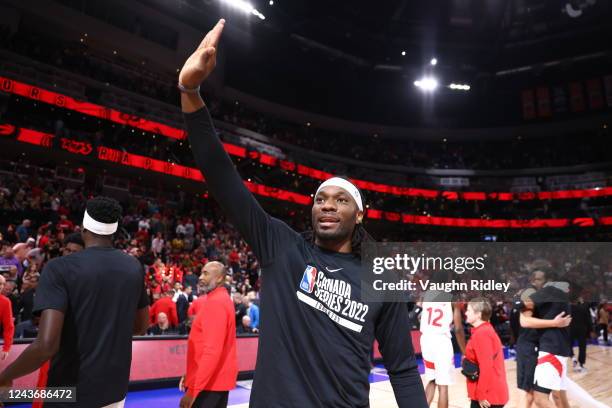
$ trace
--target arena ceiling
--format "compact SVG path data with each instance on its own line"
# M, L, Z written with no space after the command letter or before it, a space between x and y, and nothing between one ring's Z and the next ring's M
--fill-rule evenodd
M225 17L233 31L224 40L226 60L225 78L228 85L271 100L319 113L351 119L399 125L486 126L510 123L520 116L520 87L544 84L583 75L598 75L611 72L612 3L602 0L444 0L428 1L398 0L371 1L275 0L272 6L268 0L256 0L251 3L267 17L264 21L227 7L226 0L182 0L177 3L154 0L141 0L146 3L165 10L204 31L218 15ZM424 75L435 75L441 86L434 95L423 95L412 83ZM471 85L470 92L459 92L444 87L452 82ZM432 57L437 59L437 66L430 65Z

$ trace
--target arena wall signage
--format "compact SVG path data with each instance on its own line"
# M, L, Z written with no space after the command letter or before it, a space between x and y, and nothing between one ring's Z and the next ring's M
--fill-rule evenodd
M0 76L0 89L6 92L96 117L175 139L185 139L186 134L184 130L129 114L99 105L81 101L59 93ZM429 199L442 198L448 200L482 201L486 200L503 201L510 201L517 200L522 201L560 199L573 199L612 196L612 187L607 187L588 189L530 192L513 193L509 192L463 192L435 190L396 186L355 179L350 180L361 189L399 196L418 197ZM244 147L224 142L224 147L229 155L258 161L264 165L274 167L318 180L325 180L333 176L331 173L293 162L279 159L273 156L256 151L248 151Z
M409 224L469 228L530 228L593 227L597 225L612 225L612 216L595 219L587 217L571 218L518 220L442 217L434 216L407 214L371 209L366 210L366 218ZM176 177L198 181L206 181L198 169L176 164L100 146L95 153L96 159L153 172L161 173ZM10 124L0 124L0 136L14 137L17 141L35 145L46 148L52 148L54 136L50 134L26 128L19 128ZM311 205L313 199L309 196L265 185L244 181L248 189L255 194L302 205ZM95 151L89 143L62 138L58 147L73 154L90 155Z

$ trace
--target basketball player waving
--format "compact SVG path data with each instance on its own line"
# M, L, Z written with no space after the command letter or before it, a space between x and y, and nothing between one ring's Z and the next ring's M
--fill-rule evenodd
M399 303L368 303L361 300L360 257L361 243L369 238L362 225L364 205L360 192L350 181L340 178L332 178L321 185L315 195L312 210L313 233L306 235L297 233L283 222L268 215L245 186L217 136L208 112L199 94L199 86L209 76L215 65L217 47L225 22L221 19L186 62L179 76L182 107L195 160L205 177L210 192L251 247L262 265L260 341L249 407L369 407L369 389L370 353L374 339L378 340L398 405L402 408L423 408L427 406L412 347L407 307Z

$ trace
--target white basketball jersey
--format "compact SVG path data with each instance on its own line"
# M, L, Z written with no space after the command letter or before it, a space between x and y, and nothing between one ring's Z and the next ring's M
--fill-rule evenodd
M422 309L420 321L420 332L424 334L442 334L450 337L451 324L453 323L453 311L451 302L422 302Z

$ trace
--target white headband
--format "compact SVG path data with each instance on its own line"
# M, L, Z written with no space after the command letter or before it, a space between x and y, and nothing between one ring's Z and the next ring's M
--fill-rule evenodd
M360 192L359 191L356 186L347 180L339 177L332 177L321 184L315 194L315 198L322 188L329 186L335 186L343 189L347 191L354 199L360 211L363 211L363 204Z
M110 235L114 234L117 230L118 226L118 222L113 223L109 224L100 222L95 220L85 211L83 222L83 227L88 230L96 234L101 235Z

